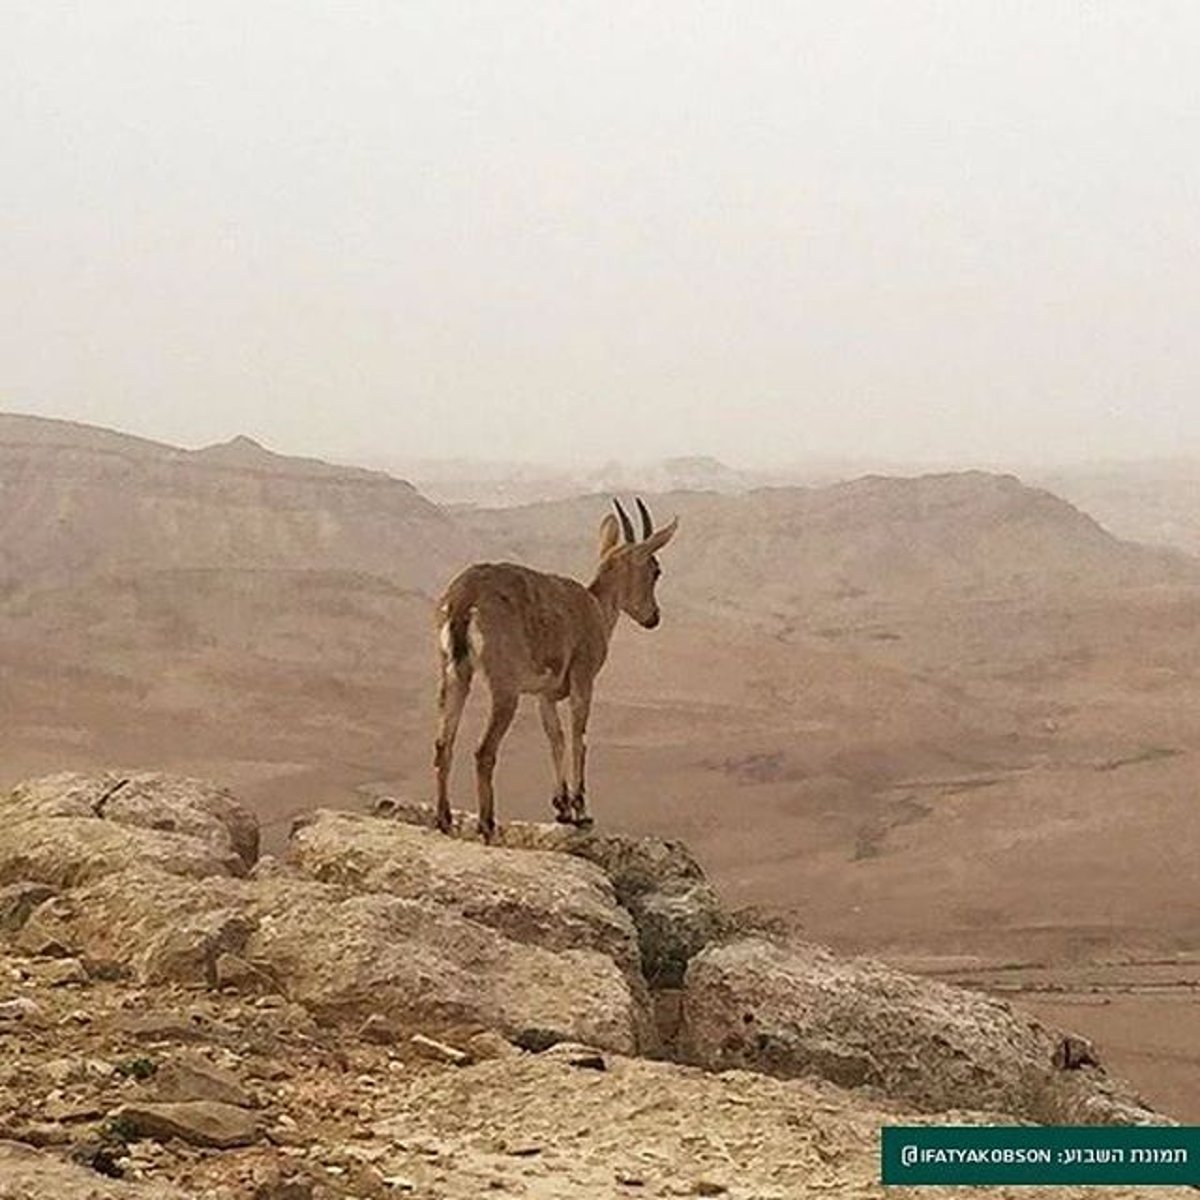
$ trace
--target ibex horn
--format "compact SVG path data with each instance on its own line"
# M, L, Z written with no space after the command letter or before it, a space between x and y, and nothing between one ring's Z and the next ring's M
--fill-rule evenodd
M629 543L636 541L635 537L633 527L629 517L621 505L618 499L614 498L613 503L621 525L625 541Z
M654 531L653 522L649 512L646 506L639 496L635 502L641 518L643 530L642 536L643 540L648 539Z

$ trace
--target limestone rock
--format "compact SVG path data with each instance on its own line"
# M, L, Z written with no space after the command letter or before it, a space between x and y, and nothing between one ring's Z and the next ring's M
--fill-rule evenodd
M1005 1113L1044 1123L1156 1123L1159 1119L1096 1070L1057 1071L1053 1059L1060 1036L994 998L913 976L866 959L842 959L817 946L796 943L784 947L756 938L705 949L688 967L683 998L682 1051L687 1060L713 1070L747 1068L784 1078L815 1076L847 1087L868 1086L929 1112L968 1107Z
M149 983L173 982L202 983L215 988L219 982L217 963L223 957L244 947L255 926L254 920L236 906L218 908L183 917L175 924L159 931L141 955L140 974Z
M195 1053L181 1052L172 1055L159 1065L153 1079L155 1099L162 1102L212 1101L244 1108L256 1107L255 1100L232 1073L217 1066Z
M152 773L102 773L91 775L68 773L25 781L0 798L0 819L6 831L0 850L0 883L29 882L67 889L100 876L151 865L169 873L195 877L245 875L258 855L258 824L253 815L224 790L206 782Z
M215 962L221 953L239 950L248 938L252 923L247 911L246 882L221 876L192 879L151 867L129 867L121 872L106 874L70 892L70 905L46 904L33 913L22 936L59 939L80 949L90 959L103 959L126 965L143 982L209 985L215 980Z
M34 913L29 924L38 935L58 938L90 956L126 963L141 982L215 986L220 955L235 954L269 971L284 995L323 1019L356 1026L374 1013L397 1025L437 1032L440 1025L467 1025L511 1033L531 1025L553 1028L562 1036L629 1053L654 1049L656 1043L651 1007L609 956L590 949L555 951L510 940L494 929L441 906L378 893L354 894L341 887L292 876L249 880L214 877L195 880L154 870L129 870L73 890L69 909Z
M78 958L69 957L56 960L41 973L41 980L50 986L84 985L91 981L87 970Z
M188 1101L173 1103L140 1102L123 1105L114 1114L114 1120L134 1138L149 1138L162 1141L178 1138L192 1145L225 1149L252 1144L259 1137L259 1123L255 1115L239 1107L214 1101Z
M656 1043L650 1008L611 958L588 948L558 951L512 941L494 929L446 908L380 893L349 895L332 885L292 880L269 880L255 886L254 904L259 926L247 945L247 953L270 964L288 995L321 1017L358 1023L377 1013L389 1021L436 1032L439 1025L476 1025L508 1033L534 1024L559 1029L565 1036L615 1049L622 1047L650 1050Z
M468 1041L469 1050L472 1058L476 1061L484 1061L499 1058L511 1058L520 1055L520 1049L501 1035L489 1030L485 1030L471 1036Z
M258 857L259 833L257 818L227 791L211 782L151 772L125 772L109 771L92 774L62 773L19 783L5 800L0 800L0 807L14 817L91 817L126 827L176 834L206 844L217 857L237 856L241 863L240 874L252 867Z
M66 773L23 782L0 799L0 819L6 830L0 850L0 882L32 882L67 889L104 875L147 866L190 877L244 875L257 856L258 829L255 817L222 789L205 782L151 773L103 773L92 775Z
M28 878L63 890L103 876L150 865L170 873L198 878L215 875L237 875L241 860L231 853L221 854L204 842L179 834L117 825L98 818L65 819L52 816L17 817L0 807L0 821L6 822L4 839L0 845L0 883Z
M73 957L73 950L59 938L43 936L37 925L22 930L15 941L19 950L31 958L61 960ZM56 915L69 909L69 903L60 899L54 906L47 905Z
M285 1169L275 1166L268 1178L258 1182L253 1193L251 1200L314 1200L314 1182L308 1175L292 1169Z
M0 1020L7 1021L14 1021L30 1019L40 1016L41 1010L38 1004L33 1000L27 997L17 997L9 999L0 999Z
M849 1087L866 1087L928 1113L968 1108L1057 1123L1161 1122L1100 1069L1089 1046L1014 1013L1006 1003L776 937L727 941L731 928L694 858L679 843L518 822L503 826L496 845L483 845L460 814L460 835L448 838L424 828L433 811L392 801L391 819L322 812L297 824L287 863L254 861L252 821L220 789L159 776L58 776L21 786L1 802L0 881L15 950L59 955L58 961L21 959L11 978L23 987L45 987L55 972L132 981L149 1011L100 1013L96 1028L150 1043L197 1041L268 1054L280 1029L309 1044L329 1026L359 1030L361 1039L405 1044L417 1030L486 1059L460 1072L465 1078L505 1057L515 1069L535 1052L572 1042L552 1057L613 1070L614 1055L657 1054L663 1046L710 1071L738 1068L784 1077L813 1074ZM155 1099L122 1114L169 1138L180 1132L167 1121L196 1117L195 1139L255 1136L237 1079L217 1079L209 1062L164 1069ZM264 994L251 1002L214 996L183 1015L155 1013L175 985ZM0 997L0 1024L40 1031L49 1019L31 1000ZM73 1112L77 1096L53 1097L54 1111ZM228 1022L213 1018L216 1005L228 1006ZM57 1012L59 997L47 992L46 1010Z
M264 995L279 992L279 981L268 965L261 962L251 962L237 954L229 952L222 952L215 958L215 986L222 989L227 988L241 993Z
M609 956L633 975L639 975L637 933L627 913L617 903L607 875L592 864L542 852L525 853L447 837L435 831L352 813L323 810L303 819L293 830L288 858L311 877L363 891L375 891L410 899L425 899L494 928L512 940L553 950L592 949Z
M235 1031L231 1026L222 1023L199 1020L192 1016L168 1012L117 1013L108 1024L112 1031L128 1039L145 1044L223 1042L229 1039Z
M723 933L727 924L718 898L688 848L681 841L607 833L553 824L514 821L502 823L491 847L548 852L579 857L595 864L607 876L618 902L629 912L637 929L642 967L646 981L652 988L680 986L688 959ZM435 812L430 805L397 797L384 797L375 804L376 815L400 824L433 829ZM479 837L472 817L456 813L457 836L442 843L462 846Z
M688 963L694 956L721 936L726 926L725 918L714 890L707 882L677 879L665 882L662 887L631 895L626 902L638 928L643 965L648 984L653 989L675 988L682 984Z

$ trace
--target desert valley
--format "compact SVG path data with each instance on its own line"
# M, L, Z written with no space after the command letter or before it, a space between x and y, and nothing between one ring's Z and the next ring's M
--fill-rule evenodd
M428 800L436 670L432 609L441 586L472 560L509 560L589 578L611 481L643 494L660 520L679 514L681 532L663 556L662 627L651 633L622 621L598 689L591 730L590 794L600 830L685 839L728 905L772 915L814 941L1018 999L1023 1008L1088 1037L1153 1106L1181 1120L1200 1121L1200 922L1194 903L1194 848L1200 840L1194 756L1200 751L1200 558L1180 471L1157 491L1147 468L1122 483L1103 473L1023 480L979 471L768 485L708 463L649 472L661 490L607 475L500 496L482 469L470 490L462 464L421 486L379 471L280 456L245 438L191 452L84 425L0 415L0 787L55 771L133 768L194 776L228 786L259 815L266 849L281 847L295 815L317 805L361 810L380 794ZM550 765L535 706L522 709L502 751L497 777L500 821L549 819ZM465 750L453 780L457 807L475 806ZM484 705L476 689L464 736L474 741Z

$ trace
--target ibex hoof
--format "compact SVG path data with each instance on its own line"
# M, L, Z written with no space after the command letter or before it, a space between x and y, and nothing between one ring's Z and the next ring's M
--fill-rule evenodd
M447 835L451 834L453 825L451 814L448 810L446 813L438 812L435 820L436 828L442 833Z
M570 804L572 813L573 823L579 828L589 828L593 823L592 817L586 812L586 803L584 795L580 792L571 798Z

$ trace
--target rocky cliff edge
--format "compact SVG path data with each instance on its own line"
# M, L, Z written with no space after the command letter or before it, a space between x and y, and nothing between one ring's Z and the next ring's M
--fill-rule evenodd
M365 812L318 810L297 821L283 857L260 857L256 819L230 792L207 782L134 771L45 777L18 785L0 805L0 1197L207 1195L282 1200L343 1196L475 1196L484 1190L566 1198L599 1194L789 1196L836 1184L846 1195L877 1195L877 1128L886 1122L972 1120L1060 1123L1167 1123L1106 1072L1087 1042L1039 1023L1005 1002L750 927L727 912L682 843L513 821L487 846L461 813L451 838L434 831L429 807L391 796Z

